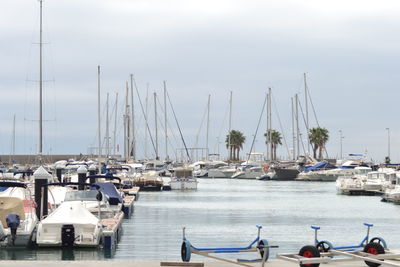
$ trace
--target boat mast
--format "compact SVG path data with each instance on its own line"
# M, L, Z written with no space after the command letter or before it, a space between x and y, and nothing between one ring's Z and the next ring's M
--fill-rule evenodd
M229 108L229 124L228 141L228 151L229 157L228 159L230 162L232 154L231 145L231 134L232 126L231 128L232 120L232 91L230 91Z
M168 140L167 123L167 107L166 90L166 81L163 81L164 87L164 115L165 133L165 156L167 160L169 158L168 153Z
M15 154L15 128L16 116L14 113L13 120L13 131L12 138L11 151L9 161L10 166L14 158Z
M109 93L107 93L106 108L106 153L107 159L110 155L110 151L109 134Z
M158 146L158 132L157 115L157 99L156 92L154 92L154 104L155 126L155 147L156 159L159 159Z
M293 158L291 159L295 160L296 158L296 145L295 128L295 123L294 116L295 118L294 105L293 97L291 97L291 107L292 115L291 113L292 125L292 131L293 147Z
M300 139L299 124L298 117L299 113L298 106L298 94L296 94L295 97L295 111L296 117L295 115L296 127L296 133L297 147L297 151L298 157L300 154Z
M125 108L125 135L124 141L125 147L125 158L127 163L129 161L130 143L130 129L129 125L130 121L129 114L129 100L128 102L129 96L129 91L128 82L126 82L126 89Z
M268 134L269 158L271 162L273 160L272 153L273 153L272 148L272 135L271 137L272 129L272 100L271 102L272 96L272 90L270 86L269 88L268 99L268 103L267 107L268 111L268 118L269 118L268 122L269 122L268 130L269 136Z
M135 130L135 122L134 109L134 105L133 80L133 74L130 74L131 82L131 127L132 129L131 140L132 138L131 147L132 145L131 150L132 150L131 155L133 160L137 159L136 158L136 149Z
M208 160L209 152L209 121L210 105L210 101L211 95L209 94L208 98L207 115L207 125L206 142L206 160Z
M147 83L146 93L145 108L145 128L148 124L147 120L148 116L148 95L149 87L149 83ZM148 152L147 154L148 147L147 149L148 137L148 132L149 131L145 130L145 156L146 160L148 157Z
M117 121L117 117L118 101L118 92L116 92L115 109L114 127L113 136L113 153L115 157L116 154L116 137Z
M41 158L43 151L43 123L42 110L43 112L42 105L42 93L43 85L42 68L43 66L42 57L43 56L42 51L43 46L42 39L42 7L42 0L38 0L40 1L40 38L39 43L40 51L39 56L40 54L39 65L39 149L38 153L40 162L42 160Z
M100 161L102 153L101 138L101 127L100 110L100 66L98 66L98 159L99 169L99 173L101 173L101 165Z
M307 138L307 152L309 155L310 151L310 147L309 132L309 123L308 106L308 90L307 86L306 73L304 73L304 78L305 96L305 104L306 116L306 120Z

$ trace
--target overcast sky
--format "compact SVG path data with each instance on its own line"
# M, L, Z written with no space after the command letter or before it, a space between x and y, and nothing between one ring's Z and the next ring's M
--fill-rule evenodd
M309 0L218 0L171 0L47 0L43 3L44 41L44 99L44 153L87 153L88 147L96 145L97 121L97 66L101 65L102 115L105 115L106 93L110 92L110 114L114 110L115 92L119 93L119 104L123 101L125 84L133 72L143 103L149 84L149 126L154 132L153 95L156 91L163 105L162 82L166 80L169 93L188 146L193 147L206 109L208 95L211 95L209 146L211 154L218 151L217 139L220 139L219 151L226 154L224 140L228 130L228 109L229 91L233 92L232 128L243 132L247 139L243 153L249 150L268 87L272 88L274 101L273 114L273 128L283 132L291 149L291 99L297 92L304 106L303 72L307 73L308 85L320 126L328 128L330 137L326 148L330 157L340 157L339 129L343 132L343 154L368 152L368 157L381 162L388 153L388 127L390 131L391 155L393 161L400 161L398 119L400 47L400 5L399 1L337 0L333 1ZM39 2L35 0L3 0L0 12L0 86L1 100L0 154L10 154L14 113L16 116L16 154L37 153L38 133L38 81ZM135 102L135 114L137 125L137 154L144 157L144 119L136 97ZM255 151L265 152L265 138L266 120L265 113L255 143ZM170 152L182 147L174 120L169 109L169 122L177 140L170 134L171 141ZM122 150L122 105L118 105L117 142ZM159 121L160 156L165 156L164 133ZM199 135L198 147L205 147L206 130L205 121ZM278 148L278 156L287 157L286 146ZM310 109L310 122L312 127L317 125ZM149 157L154 152L149 142L147 148ZM300 120L302 131L305 137L304 123ZM162 118L162 104L158 109ZM283 127L278 122L278 113Z

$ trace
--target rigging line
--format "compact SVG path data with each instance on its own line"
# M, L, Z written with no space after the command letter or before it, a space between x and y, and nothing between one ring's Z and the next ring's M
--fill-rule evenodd
M312 107L314 116L318 127L320 127L317 117L313 102L311 96L310 92L308 88L308 85L306 89L307 90L309 99Z
M199 137L204 121L207 114L207 106L206 106L202 119L201 123L196 136L196 141L194 147L197 147L198 145L198 141Z
M308 130L306 121L302 107L300 100L298 103L299 105L303 120L304 124L305 124L307 132L307 139L309 139L309 128ZM314 144L310 142L311 147L314 151Z
M150 138L155 154L158 154L155 152L157 152L153 138L148 124L148 120L142 103L139 93L135 78L134 76L133 79L133 80L135 88L138 98L141 108L143 115L145 119L146 125L147 131L148 129L148 133L150 137Z
M247 159L247 164L248 164L251 154L255 141L258 131L260 124L264 111L266 103L267 98L267 94L266 94L263 105L262 109L258 122L257 126L253 139L250 150L250 152Z
M183 143L186 151L187 156L189 160L190 162L191 160L190 156L188 150L188 149L186 145L185 140L184 140L182 132L177 119L174 109L172 105L168 91L167 89L166 91L167 95L170 105L172 111L176 122L177 124L178 129Z
M290 156L290 150L289 150L285 135L283 129L281 121L278 110L277 111L277 107L275 99L273 94L271 93L272 98L275 110L275 112L277 115L278 121L281 129L284 142L288 155L289 158Z
M167 127L167 129L170 129L170 133L172 133L172 135L176 144L178 144L178 142L175 134L170 124L169 125L169 121L167 119L167 125L165 127ZM161 128L165 130L165 128L163 127L163 123L161 118L160 117L159 115L158 118L158 119L161 125ZM160 106L162 107L162 106L158 97L157 95L156 97L157 101ZM171 140L168 140L170 145L172 146L170 147L174 147L176 146L172 145ZM161 110L161 114L164 115L164 110ZM174 151L175 155L177 155L175 149Z
M222 131L225 125L225 123L227 119L229 111L229 105L228 105L225 112L224 116L219 132L218 137L218 139L219 141L222 133ZM217 146L219 145L218 143Z

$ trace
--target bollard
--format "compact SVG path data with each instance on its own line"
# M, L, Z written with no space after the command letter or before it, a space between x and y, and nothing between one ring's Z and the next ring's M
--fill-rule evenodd
M53 177L42 167L44 166L40 166L34 173L33 175L35 183L35 201L37 205L36 212L36 214L39 219L40 220L43 216L47 216L48 214L48 186L42 186L48 183L48 181Z
M89 175L92 176L97 174L97 167L93 164L89 166ZM89 184L90 183L94 183L96 182L94 178L90 178Z
M82 165L77 169L78 177L78 182L80 183L84 183L86 182L87 172L87 168ZM84 190L84 185L78 185L78 190Z
M63 168L62 165L58 164L57 166L56 164L56 175L59 181L60 182L62 183L63 182L62 175Z

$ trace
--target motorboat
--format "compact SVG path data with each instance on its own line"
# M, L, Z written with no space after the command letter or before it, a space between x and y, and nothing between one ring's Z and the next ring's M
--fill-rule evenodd
M36 205L26 184L18 182L13 182L1 181L0 186L0 246L28 246L31 244L34 231L38 221L36 214Z
M394 183L392 184L387 186L382 197L382 201L387 202L392 202L395 204L400 204L400 177L396 177L396 180L392 182Z
M172 174L170 185L172 190L192 190L197 189L197 185L198 183L197 179L193 176L192 169L190 168L175 168L171 170L170 170Z
M36 243L40 246L55 246L59 247L63 246L70 247L98 247L102 239L102 229L103 227L99 218L93 214L86 208L82 205L81 201L64 201L60 206L51 213L38 224L36 236Z
M305 167L305 170L298 174L298 177L294 180L305 181L336 181L337 177L338 177L337 173L332 169L336 168L336 166L332 164L331 164L327 161L321 161L316 164L309 167Z
M353 173L349 175L347 175L339 176L336 181L336 185L337 193L340 194L345 194L349 195L356 194L363 194L365 190L364 185L367 179L367 174L373 170L369 167L357 167L353 169Z
M231 176L231 178L242 179L256 179L261 177L265 175L265 174L262 167L260 166L255 166L249 165L251 166L242 166L236 169L238 170Z

